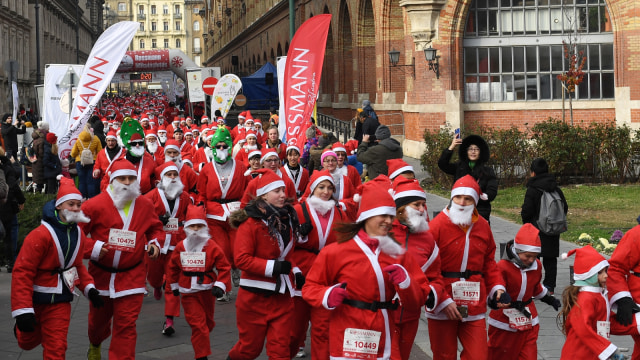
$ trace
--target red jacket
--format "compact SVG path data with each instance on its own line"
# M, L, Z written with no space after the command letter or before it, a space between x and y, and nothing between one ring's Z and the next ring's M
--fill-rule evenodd
M226 221L230 213L229 206L226 202L239 201L242 197L246 186L243 166L232 160L229 161L233 161L233 169L225 189L222 188L214 163L207 163L202 169L198 178L197 186L198 192L198 202L203 201L206 209L207 217L215 220Z
M181 261L180 254L186 252L185 245L190 240L186 239L177 244L171 257L169 265L169 271L167 275L167 281L170 285L172 290L178 290L182 293L194 293L200 291L211 290L213 286L218 286L226 292L231 289L230 265L226 259L224 254L218 245L211 239L206 241L200 250L205 253L205 262L203 275L199 280L197 275L191 276L186 276Z
M631 297L636 303L640 302L640 277L629 275L632 270L635 274L640 274L640 225L639 225L626 232L614 251L609 261L610 266L608 272L608 277L607 286L609 293L610 300L612 304L623 297Z
M109 158L106 147L104 148L96 155L96 160L94 164L94 170L98 169L100 172L98 179L102 179L107 172L108 167L109 168L112 161L121 157L126 149L121 148L117 154L113 159ZM106 177L109 178L108 174Z
M186 219L186 214L188 206L191 202L189 195L185 190L175 200L173 211L169 213L169 204L164 192L157 188L143 196L146 198L155 206L155 213L158 217L169 214L171 218L177 218L179 223L178 231L171 231L164 225L163 230L165 233L165 237L159 240L161 253L165 254L169 251L173 251L178 242L182 241L185 237L184 228L182 224Z
M152 156L145 151L143 156L138 163L132 165L136 166L135 167L138 173L137 179L140 184L140 190L141 194L145 194L152 190L155 186L155 173L156 163ZM110 183L110 177L108 173L102 178L101 185L101 192L105 192L105 191ZM125 158L125 152L123 152L120 158Z
M281 168L281 172L289 178L294 185L294 188L296 192L296 199L300 198L307 188L309 183L309 174L308 170L301 166L300 167L301 172L298 176L297 182L294 178L287 163L285 163Z

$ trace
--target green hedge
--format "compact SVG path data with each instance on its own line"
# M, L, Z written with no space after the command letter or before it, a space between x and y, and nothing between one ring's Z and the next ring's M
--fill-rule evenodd
M19 230L18 243L21 244L29 232L39 226L42 218L42 210L45 203L53 199L57 196L55 195L37 193L25 192L26 204L25 202L24 210L18 213Z

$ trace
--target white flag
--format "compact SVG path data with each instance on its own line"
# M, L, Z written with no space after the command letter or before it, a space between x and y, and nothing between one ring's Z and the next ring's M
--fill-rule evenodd
M211 113L214 114L216 110L220 110L223 118L225 118L238 92L242 87L242 83L239 77L233 74L225 74L217 83L211 98ZM215 118L211 120L215 122Z
M11 86L12 84L12 91L13 107L13 111L12 115L14 116L12 118L14 125L17 121L17 115L19 107L19 95L17 86L17 82L13 81L12 80Z

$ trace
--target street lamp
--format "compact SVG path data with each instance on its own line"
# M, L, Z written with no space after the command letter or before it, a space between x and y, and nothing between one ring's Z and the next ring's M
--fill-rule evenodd
M424 49L425 58L428 63L429 67L429 70L431 70L435 72L437 80L438 78L439 80L439 60L440 56L438 55L437 54L437 49L432 48L431 45L429 47Z

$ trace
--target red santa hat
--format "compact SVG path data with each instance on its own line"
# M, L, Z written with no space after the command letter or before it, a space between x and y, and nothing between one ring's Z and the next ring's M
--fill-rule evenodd
M173 170L179 173L179 170L176 164L172 161L167 161L160 166L156 167L155 172L156 179L162 179L164 175L168 172Z
M203 115L201 118L201 122L206 122L204 121L208 122L209 121L209 117L207 115Z
M164 124L159 125L157 130L159 134L161 132L167 133L166 127L166 123L162 123Z
M414 168L403 160L401 159L390 159L386 161L388 169L388 175L391 180L395 179L396 177L405 172L412 172L415 174Z
M142 113L144 114L141 114L140 119L142 120L140 120L141 122L147 120L145 121L149 121L149 118L147 114L146 113Z
M185 137L187 135L193 135L192 131L190 130L192 129L187 128L185 132L184 133Z
M260 161L261 165L267 158L274 156L278 158L279 157L275 149L271 148L266 148L266 147L261 150L262 155Z
M262 126L262 121L261 123L260 119L255 119L254 124L255 125L260 125L261 128Z
M323 181L329 181L335 188L335 184L331 173L327 170L321 170L317 171L314 171L310 179L308 187L304 197L310 196L314 191L317 186Z
M247 159L250 159L255 156L262 156L262 151L260 149L256 149L249 152Z
M574 263L574 280L587 280L609 265L608 261L590 245L588 245L578 249L572 249L567 253L563 253L561 257L564 260L575 254L576 256Z
M246 119L246 111L241 112L238 116L238 120L242 119Z
M415 201L424 200L426 201L426 195L424 191L420 185L418 180L401 177L397 181L393 183L393 188L394 192L393 197L397 208L406 205Z
M344 152L346 153L347 151L344 145L340 142L335 142L337 143L334 143L331 149L336 153L339 152Z
M281 187L285 187L285 183L279 176L269 169L259 169L255 172L259 174L251 181L255 185L247 189L247 191L251 191L251 195L254 195L255 197L259 197L273 190L277 189Z
M245 139L248 139L249 137L253 137L257 139L257 135L256 135L255 131L248 131L245 137Z
M132 163L127 160L123 158L118 158L111 163L111 167L108 173L109 177L110 183L118 176L136 176L138 175L137 171L135 167Z
M202 225L207 226L205 210L203 206L198 206L190 204L187 209L186 216L186 220L184 223L184 227L187 227L191 225L198 224Z
M294 145L288 145L286 149L286 154L290 153L289 152L289 150L296 150L300 156L301 153L300 148L298 146Z
M457 180L454 184L451 193L451 199L458 195L467 195L473 197L477 206L477 204L479 199L487 200L488 199L487 195L482 193L477 181L470 175L465 175Z
M396 205L392 196L391 180L385 175L379 175L378 177L359 186L353 198L355 202L359 203L359 208L357 214L357 223L362 222L371 217L381 215L387 215L396 216Z
M164 147L165 151L169 149L173 149L179 152L180 152L180 144L177 140L173 139L168 139L166 142Z
M539 237L539 230L532 225L531 223L527 223L522 226L516 235L514 241L514 248L521 252L528 252L541 253L541 241Z
M328 156L332 156L336 158L337 161L337 155L334 151L327 149L323 151L321 155L321 162L323 163L325 158Z
M209 130L209 128L208 124L203 124L200 129L201 133L203 133Z
M182 158L183 164L189 164L193 169L193 164L192 159L190 154L185 154L183 157L181 154Z
M82 200L82 195L75 185L74 181L68 178L59 175L59 179L60 183L58 192L55 204L56 207L69 200Z
M154 129L150 129L145 131L145 138L154 137L157 139L158 137L156 131Z

